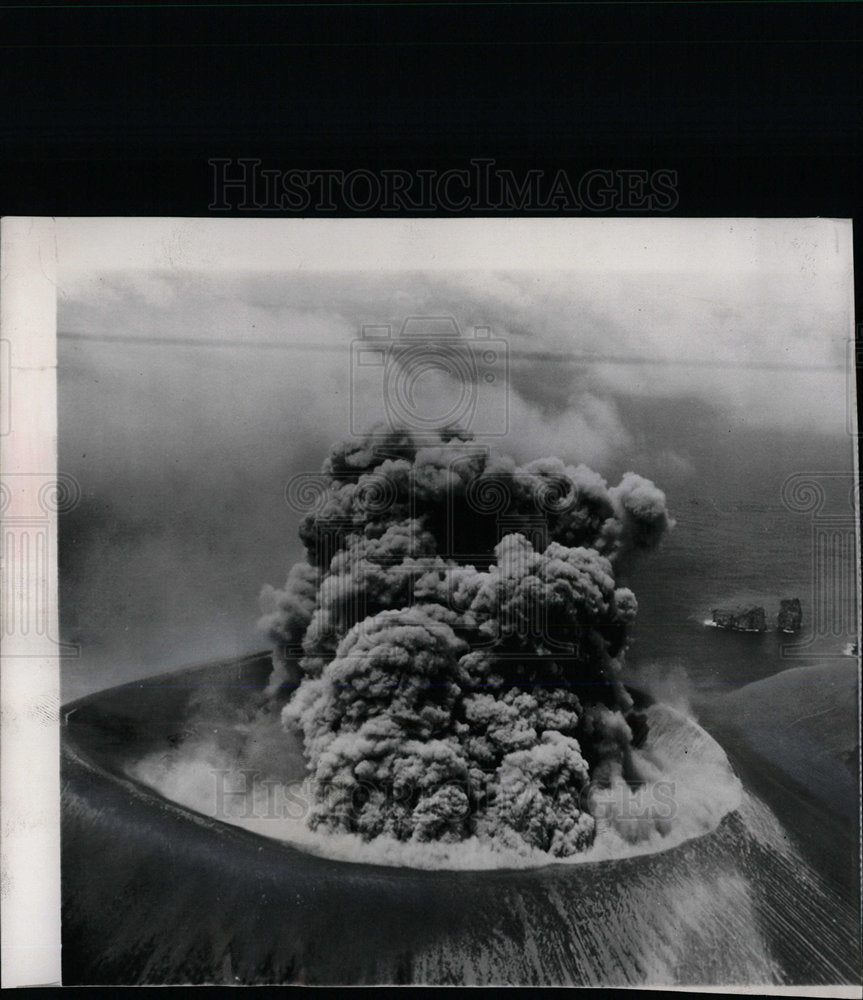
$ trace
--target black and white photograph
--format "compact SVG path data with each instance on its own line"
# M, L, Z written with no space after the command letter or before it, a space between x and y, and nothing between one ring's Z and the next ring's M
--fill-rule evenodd
M860 918L859 561L852 227L849 220L720 218L327 220L68 218L51 223L56 364L56 471L21 467L4 478L5 651L34 642L59 664L60 933L63 985L494 985L694 987L854 996L861 980ZM57 626L44 627L34 568L50 551L56 534ZM32 514L51 507L44 533Z

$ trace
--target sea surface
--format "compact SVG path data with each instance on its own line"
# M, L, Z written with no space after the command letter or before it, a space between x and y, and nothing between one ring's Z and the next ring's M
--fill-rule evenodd
M855 577L855 538L850 507L832 521L792 510L765 490L764 499L722 502L708 496L682 498L671 505L677 524L658 550L633 569L628 578L640 604L628 658L634 674L659 668L661 672L675 668L687 678L694 694L729 689L762 679L786 668L822 663L846 655L857 634L857 585ZM768 631L761 633L742 633L711 627L712 611L750 605L761 605L767 613ZM800 598L804 615L801 631L794 636L779 632L775 624L781 598ZM832 561L826 562L819 546L829 545Z

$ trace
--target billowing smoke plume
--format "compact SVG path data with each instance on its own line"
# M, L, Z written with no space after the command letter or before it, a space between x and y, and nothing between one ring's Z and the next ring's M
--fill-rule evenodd
M453 430L428 443L401 432L334 447L318 476L299 483L298 493L317 502L300 527L308 561L292 567L284 591L265 587L263 624L274 644L273 694L299 665L299 687L282 712L286 724L299 726L318 795L310 823L325 829L401 839L456 841L476 834L506 845L527 844L558 856L570 855L591 843L590 785L605 773L625 774L631 746L644 741L645 726L620 680L628 626L638 611L632 591L615 583L615 573L632 553L655 547L670 524L663 492L631 471L613 488L589 468L546 457L521 467Z

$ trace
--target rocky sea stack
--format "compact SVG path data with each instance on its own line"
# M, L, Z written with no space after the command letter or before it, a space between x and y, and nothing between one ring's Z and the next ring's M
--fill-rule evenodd
M802 607L799 598L794 598L790 599L781 599L780 608L777 619L777 628L781 631L787 633L794 633L800 630L802 623Z
M762 632L767 630L766 616L764 608L759 606L753 606L731 611L714 609L712 613L713 617L713 622L717 627L737 631Z

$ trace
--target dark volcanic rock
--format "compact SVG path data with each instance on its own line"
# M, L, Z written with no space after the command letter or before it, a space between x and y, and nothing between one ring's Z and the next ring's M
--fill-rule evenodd
M780 605L780 609L777 620L777 625L778 629L784 632L796 632L800 630L802 623L802 608L799 598L782 599Z
M754 606L737 610L732 611L713 609L713 622L717 627L740 631L765 631L767 627L764 608L759 606Z
M168 747L192 725L201 698L239 708L257 703L271 673L269 653L145 679L82 699L62 709L62 962L66 985L274 984L573 985L715 984L719 983L852 984L860 979L859 911L850 908L858 884L853 864L842 865L850 888L841 895L807 861L764 806L730 813L712 832L666 851L589 864L562 864L530 869L424 870L330 860L191 811L128 777L128 764ZM847 849L837 847L835 826L807 820L816 859L834 851L843 860L855 857L856 829ZM791 821L806 820L800 797L783 782L778 798ZM743 775L751 775L752 755L739 758ZM808 748L789 742L806 761Z

